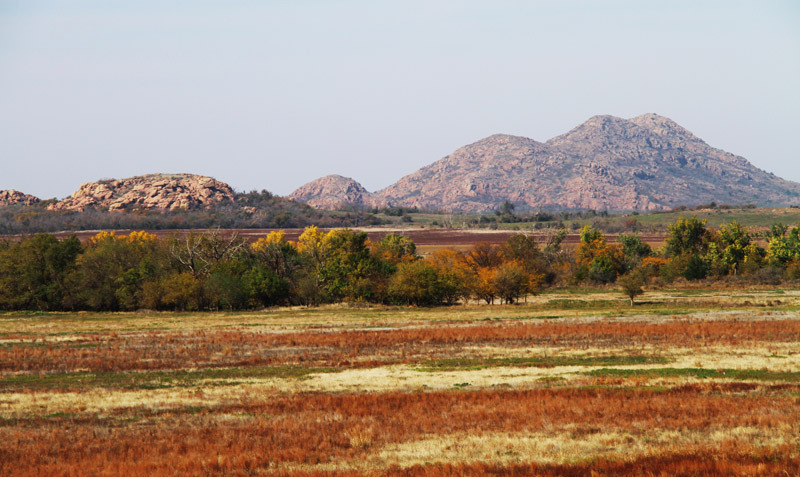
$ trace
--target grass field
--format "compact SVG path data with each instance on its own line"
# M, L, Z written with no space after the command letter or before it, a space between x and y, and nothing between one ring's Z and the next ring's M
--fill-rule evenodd
M649 293L632 309L617 291L564 290L530 298L525 305L474 305L434 308L337 306L240 313L13 313L0 315L0 475L662 475L799 475L800 465L800 290L672 290Z
M612 214L607 217L571 218L562 220L566 226L579 228L585 225L600 224L601 227L622 227L629 219L634 219L646 230L665 233L669 225L673 223L681 217L697 216L701 220L706 219L710 227L717 227L735 220L744 226L760 230L768 229L772 224L779 222L789 225L797 225L800 221L800 208L745 208L736 207L725 209L707 209L678 211L674 212L640 213L636 215L626 214ZM441 214L411 213L412 226L431 226L435 223L439 225L449 223L458 228L468 228L472 222L479 220L481 216L477 214L461 214L453 215ZM528 222L504 223L497 223L498 229L529 231L533 229L534 223ZM378 217L399 226L404 224L399 217L385 216L379 213ZM540 224L546 226L554 224L558 219L551 222L544 222Z

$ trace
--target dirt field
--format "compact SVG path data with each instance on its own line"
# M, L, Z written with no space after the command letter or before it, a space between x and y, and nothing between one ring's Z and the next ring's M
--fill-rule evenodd
M280 309L243 313L13 313L0 315L0 475L534 475L799 475L800 459L800 290L668 291L648 294L632 309L618 293L575 290L530 297L526 305L473 305L436 308L346 307Z

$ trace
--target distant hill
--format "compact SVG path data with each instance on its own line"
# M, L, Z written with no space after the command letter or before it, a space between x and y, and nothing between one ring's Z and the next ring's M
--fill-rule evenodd
M118 180L114 179L85 183L69 197L47 207L52 210L73 210L82 211L88 208L104 210L122 210L151 209L166 210L187 209L208 206L222 202L230 202L234 200L234 192L228 184L209 177L192 174L150 174Z
M496 210L506 199L520 208L623 210L662 210L681 205L695 205L709 202L771 206L800 204L800 184L782 179L755 167L744 158L712 147L670 119L654 114L646 114L629 119L597 115L567 133L542 143L529 138L497 134L458 149L448 156L405 177L383 190L370 194L354 180L327 182L327 186L316 195L308 183L289 197L325 209L335 204L345 204L351 207L373 207L378 204L429 209L480 212ZM317 200L324 191L324 201Z
M315 208L332 210L343 209L354 206L362 208L383 207L387 203L378 199L355 180L338 175L328 175L308 183L295 190L288 198L300 202L305 203Z
M230 228L288 228L312 225L335 227L380 224L380 220L370 214L358 211L332 212L315 209L303 203L272 195L269 191L237 193L227 184L210 177L191 174L149 174L122 179L107 179L84 184L69 197L59 201L54 199L45 201L13 191L0 191L0 235L43 232L109 229L184 229L217 227Z
M39 198L32 195L26 194L16 190L12 189L10 190L0 190L0 207L4 207L14 205L31 205L40 202Z

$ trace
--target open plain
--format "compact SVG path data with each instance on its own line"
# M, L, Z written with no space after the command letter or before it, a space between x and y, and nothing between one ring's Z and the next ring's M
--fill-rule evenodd
M0 475L262 475L476 475L513 473L524 475L798 475L800 466L800 292L796 290L674 290L651 292L633 309L615 292L576 289L543 294L518 305L464 305L434 308L337 306L277 309L242 313L6 313L0 317Z

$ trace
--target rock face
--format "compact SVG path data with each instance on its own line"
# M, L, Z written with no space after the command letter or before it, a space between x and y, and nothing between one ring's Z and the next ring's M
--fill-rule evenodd
M681 205L694 205L713 202L735 204L752 203L763 206L800 204L800 184L788 181L756 168L745 159L712 147L670 119L654 114L645 114L629 119L606 116L595 116L567 133L542 143L528 138L497 134L460 148L448 156L401 179L394 184L372 195L372 200L381 200L391 205L427 209L479 212L496 210L506 199L521 208L564 208L608 210L659 210Z
M32 195L26 194L13 189L9 190L0 190L0 207L22 204L23 205L31 205L40 201L40 199Z
M375 197L359 183L353 179L337 175L328 175L303 185L288 196L289 199L305 203L315 208L331 210L353 208L361 209L365 208L380 207L385 206L385 201Z
M73 210L82 211L88 208L96 208L102 210L122 210L151 209L170 210L203 207L222 202L234 200L234 193L229 185L209 177L191 174L150 174L118 180L104 180L84 184L69 197L48 207L53 210Z

